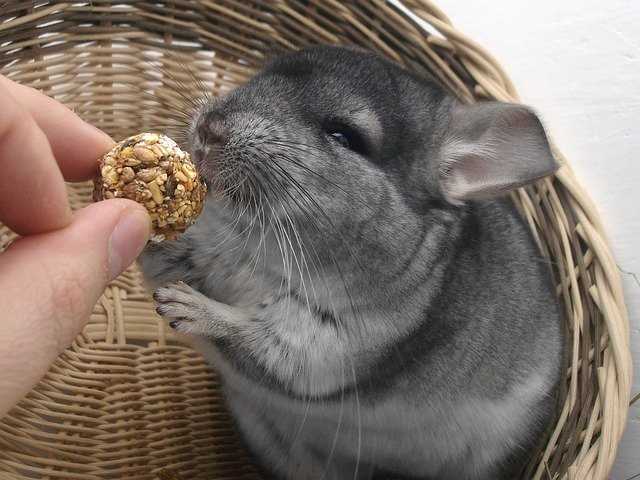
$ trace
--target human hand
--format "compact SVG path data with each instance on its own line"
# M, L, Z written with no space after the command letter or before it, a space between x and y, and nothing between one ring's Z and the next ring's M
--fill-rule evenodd
M0 418L36 384L55 359L72 341L87 321L92 309L108 282L133 262L145 245L150 233L150 219L144 208L129 200L110 200L91 205L73 214L69 206L64 180L73 181L87 180L94 174L97 159L113 146L113 141L104 133L84 122L66 107L30 88L0 78L0 220L23 237L13 243L0 257Z

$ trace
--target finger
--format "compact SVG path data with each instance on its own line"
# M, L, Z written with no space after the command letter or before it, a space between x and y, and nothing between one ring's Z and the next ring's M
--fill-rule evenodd
M18 84L0 75L0 88L5 88L14 98L32 117L47 137L54 155L65 178L69 181L80 181L90 179L95 175L97 159L114 146L114 141L105 133L81 119L67 107L32 88Z
M71 220L71 212L62 175L57 165L46 137L29 114L22 108L8 92L0 87L0 103L3 107L0 117L0 220L19 234L24 235L54 230L68 225Z
M110 279L116 276L133 261L143 248L149 236L150 222L145 210L133 202L125 200L111 200L90 205L76 214L70 226L57 231L24 238L17 241L5 252L0 255L0 304L2 308L0 325L0 417L35 385L61 351L69 345L88 319L93 307Z

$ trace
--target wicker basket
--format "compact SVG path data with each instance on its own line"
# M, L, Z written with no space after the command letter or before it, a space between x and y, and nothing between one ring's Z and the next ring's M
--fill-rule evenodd
M416 72L433 74L464 102L482 99L517 100L517 92L493 57L452 27L446 16L427 0L404 2L414 17L385 0L276 0L260 2L227 0L107 1L76 2L15 0L0 3L0 64L3 75L39 89L72 107L80 116L118 138L155 127L170 130L180 124L180 88L206 88L218 95L245 81L271 53L316 43L355 44L377 51ZM138 270L132 267L106 289L85 329L34 390L0 422L0 478L95 479L224 479L259 478L238 442L222 400L216 375L204 365L202 358L156 316ZM558 294L564 306L571 341L567 380L556 426L542 442L523 478L605 479L613 463L627 416L631 375L627 317L619 275L595 208L560 154L555 152L563 166L556 176L513 194L513 199L528 221L542 251L552 259ZM88 185L70 185L69 191L74 208L90 202ZM12 233L0 226L0 249L12 239ZM433 28L426 32L416 21L416 15Z

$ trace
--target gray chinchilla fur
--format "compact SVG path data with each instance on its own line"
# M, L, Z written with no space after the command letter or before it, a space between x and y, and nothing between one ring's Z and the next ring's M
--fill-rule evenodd
M154 287L158 310L176 330L191 334L196 345L223 376L225 396L246 445L266 471L281 479L512 479L552 419L564 345L562 321L547 263L541 258L528 229L505 195L511 190L553 173L557 168L538 117L526 106L493 102L462 105L431 80L417 76L373 54L335 47L314 47L273 59L251 81L195 111L189 132L189 149L211 191L202 218L179 240L148 247L141 259L146 278Z

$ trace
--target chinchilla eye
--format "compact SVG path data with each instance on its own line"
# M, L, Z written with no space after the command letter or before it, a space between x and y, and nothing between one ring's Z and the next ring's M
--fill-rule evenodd
M349 149L351 148L351 143L348 137L345 133L337 131L335 132L330 132L329 135L343 147Z
M353 151L362 155L366 155L368 152L368 146L362 134L354 127L338 122L331 122L325 131L328 136L342 147Z

